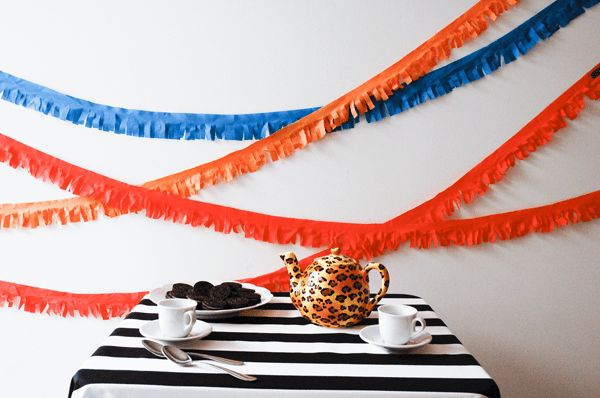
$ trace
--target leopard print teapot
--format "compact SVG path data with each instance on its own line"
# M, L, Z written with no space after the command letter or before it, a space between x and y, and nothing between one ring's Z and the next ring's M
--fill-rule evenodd
M286 264L290 280L290 293L291 301L303 316L315 324L334 328L351 326L359 322L370 314L374 307L387 292L389 285L389 274L385 267L378 263L369 263L364 270L353 259L340 254L340 248L333 248L330 255L317 258L308 266L304 272L299 268L296 256L292 253L286 253L279 255ZM369 270L376 270L380 272L382 279L382 287L371 301L368 274Z

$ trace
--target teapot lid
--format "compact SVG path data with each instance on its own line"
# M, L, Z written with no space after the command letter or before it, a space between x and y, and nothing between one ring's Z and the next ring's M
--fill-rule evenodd
M336 247L331 249L331 254L315 259L315 261L326 261L335 262L352 263L356 263L356 261L350 257L340 254L341 251L339 247Z

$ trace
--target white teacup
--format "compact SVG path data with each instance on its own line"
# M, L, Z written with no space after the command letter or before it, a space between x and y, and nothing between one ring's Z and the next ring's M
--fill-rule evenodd
M158 304L159 325L162 332L166 337L173 338L179 338L188 336L192 329L196 321L196 310L197 302L193 300L176 298L174 299L169 299L161 300Z
M417 310L413 307L405 305L383 305L378 308L379 324L379 330L381 338L388 344L397 345L404 345L424 330L426 324L423 318L417 316ZM416 325L420 322L420 326Z

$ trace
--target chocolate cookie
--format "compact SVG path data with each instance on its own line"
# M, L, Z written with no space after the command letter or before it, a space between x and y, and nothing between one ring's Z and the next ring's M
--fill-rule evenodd
M250 304L257 304L261 302L261 295L257 293L241 293L241 297L244 297L248 299Z
M186 298L194 300L198 303L197 309L208 310L222 310L226 308L233 308L237 309L260 303L262 297L252 289L244 288L241 283L231 281L222 283L216 286L207 281L202 280L197 282L192 286L186 283L175 283L170 291L165 294L165 298Z
M220 310L225 309L227 305L226 301L222 300L213 299L209 299L202 302L202 309L205 310Z
M194 300L200 302L204 301L207 297L196 293L196 292L193 291L189 293L185 296L189 299Z
M227 304L232 308L242 308L248 306L250 303L249 299L245 297L239 296L237 297L232 297L227 299Z
M207 281L199 281L195 283L194 287L194 291L199 294L202 295L208 296L210 290L213 286L213 284Z
M193 287L191 285L183 283L175 283L172 288L171 291L172 291L174 296L178 298L185 298L188 293L193 291Z
M172 290L178 290L189 291L193 289L194 288L190 285L186 283L176 283L172 285Z
M215 286L209 290L209 295L212 299L223 300L224 300L229 297L229 296L231 292L231 288L226 285L223 284Z
M187 292L180 290L171 290L172 297L170 298L187 298Z
M242 288L242 284L238 282L234 282L233 281L229 282L224 282L221 284L229 286L232 290L237 290Z

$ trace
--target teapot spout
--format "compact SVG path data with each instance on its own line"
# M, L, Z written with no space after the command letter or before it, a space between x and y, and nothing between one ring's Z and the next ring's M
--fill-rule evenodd
M298 265L298 261L294 253L289 252L287 253L280 254L280 257L284 262L287 268L288 273L290 280L290 286L292 291L298 286L300 282L300 278L302 277L302 271Z

